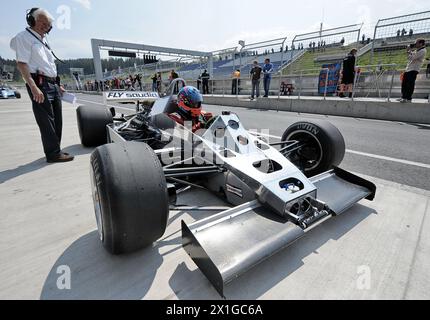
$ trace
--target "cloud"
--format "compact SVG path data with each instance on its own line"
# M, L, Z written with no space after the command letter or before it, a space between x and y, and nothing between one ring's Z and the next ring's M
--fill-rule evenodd
M91 1L89 0L72 0L76 2L77 2L82 5L82 6L88 10L91 10Z

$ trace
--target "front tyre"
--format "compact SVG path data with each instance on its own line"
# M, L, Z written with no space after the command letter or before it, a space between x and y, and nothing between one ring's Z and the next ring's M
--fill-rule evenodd
M91 155L91 179L94 204L99 235L104 247L113 254L130 253L150 245L161 237L165 233L169 211L169 202L166 182L161 164L154 152L147 144L139 142L130 142L123 144L108 144L97 148Z
M99 107L79 106L77 109L77 121L80 139L83 146L88 147L96 147L107 143L107 132L106 125L113 123L113 117L111 112L105 107Z
M338 166L343 160L345 152L345 142L343 136L337 128L329 122L321 120L310 120L297 122L288 127L282 137L282 141L297 141L301 148L286 155L288 159L302 171L307 177L311 177L331 169L334 166Z

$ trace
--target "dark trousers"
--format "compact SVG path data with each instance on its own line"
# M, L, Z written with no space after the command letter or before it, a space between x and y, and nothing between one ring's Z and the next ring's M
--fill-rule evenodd
M254 98L255 94L256 94L257 99L260 95L260 81L259 79L257 80L252 80L252 87L251 98Z
M234 95L235 95L239 93L239 89L240 81L239 79L233 79L232 82L232 89L231 94Z
M271 77L264 77L264 86L265 96L268 96L269 95L269 91L270 87Z
M61 150L60 146L62 134L62 105L59 86L46 82L39 86L39 88L44 94L45 99L43 103L40 104L34 101L31 91L27 84L27 90L32 101L32 107L34 115L40 131L44 152L47 159L52 158L59 154Z
M208 94L209 92L209 84L208 86L209 82L207 80L203 80L203 94Z
M405 72L404 75L402 83L402 88L401 90L402 94L402 98L408 100L412 100L412 96L415 88L415 83L418 73L417 71L408 71L410 72Z

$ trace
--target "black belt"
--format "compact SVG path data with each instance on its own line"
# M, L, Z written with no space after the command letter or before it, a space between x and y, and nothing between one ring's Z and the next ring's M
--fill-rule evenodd
M32 73L31 75L34 80L35 80L36 84L37 84L41 85L43 82L47 82L53 84L58 84L57 82L57 78L55 77L48 77L44 75Z

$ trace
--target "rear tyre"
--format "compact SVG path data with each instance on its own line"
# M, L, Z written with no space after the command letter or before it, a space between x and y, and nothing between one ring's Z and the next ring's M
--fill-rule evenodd
M169 201L167 187L162 167L155 153L147 144L139 142L130 142L123 144L108 144L97 148L91 155L91 174L92 190L98 229L100 238L104 247L113 254L120 254L133 252L150 245L162 236L166 229L169 210Z
M338 166L343 160L345 152L345 144L343 136L337 128L329 122L320 120L308 120L295 123L286 129L282 137L282 141L290 141L294 140L298 141L300 145L304 145L301 149L292 152L286 155L289 160L295 165L308 177L314 176L331 169L334 166Z
M21 99L21 95L19 91L18 93L16 90L15 95L15 96L17 99Z
M107 143L107 132L106 125L113 123L113 119L112 114L107 108L103 107L99 107L79 106L77 109L77 116L78 128L81 141L82 145L86 147L94 147L102 145Z

